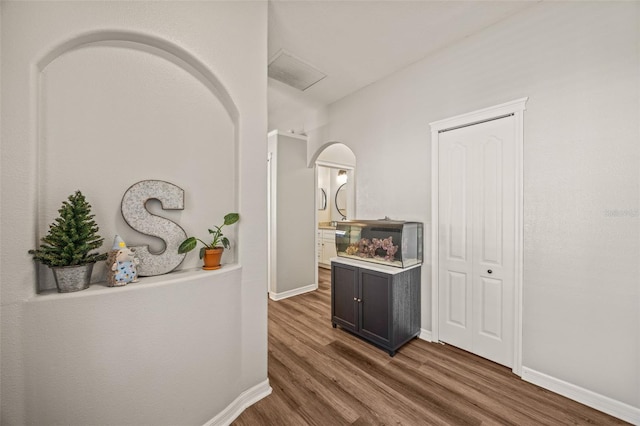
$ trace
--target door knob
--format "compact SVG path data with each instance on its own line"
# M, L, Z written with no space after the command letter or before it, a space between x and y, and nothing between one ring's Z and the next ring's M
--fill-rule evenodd
M493 271L490 269L488 270L487 271L488 274L492 274Z

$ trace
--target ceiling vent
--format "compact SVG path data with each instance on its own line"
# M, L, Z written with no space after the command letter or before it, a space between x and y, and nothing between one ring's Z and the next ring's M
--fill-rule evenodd
M326 77L326 75L320 71L284 50L280 50L270 62L268 66L268 76L283 83L303 91L312 86Z

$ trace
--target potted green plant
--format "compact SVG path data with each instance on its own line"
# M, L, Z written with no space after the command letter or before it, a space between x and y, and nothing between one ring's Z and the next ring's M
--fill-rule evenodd
M196 247L198 241L204 245L200 250L199 257L203 260L204 264L203 269L208 270L215 270L221 267L220 261L224 248L229 248L230 244L228 238L223 235L222 231L222 227L226 225L231 225L239 221L239 213L228 213L224 218L224 223L219 226L214 226L215 229L207 229L211 237L211 242L207 243L199 238L193 237L189 237L181 243L178 249L178 253L186 253L192 250Z
M92 251L100 248L104 240L98 233L99 229L91 212L91 206L86 200L83 194L78 190L62 203L62 207L58 210L59 216L49 227L49 233L41 239L42 243L37 250L28 250L35 260L50 267L53 272L58 292L70 292L82 290L88 288L94 264L98 261L105 260L108 254L93 252Z

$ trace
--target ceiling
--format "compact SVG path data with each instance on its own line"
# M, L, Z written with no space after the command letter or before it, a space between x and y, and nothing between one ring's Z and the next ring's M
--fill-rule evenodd
M275 129L287 125L297 131L304 130L302 117L403 68L433 53L484 29L526 8L536 4L536 0L508 1L475 1L389 0L383 1L269 0L268 54L271 61L282 49L324 73L328 76L303 92L269 78L268 95L269 129Z

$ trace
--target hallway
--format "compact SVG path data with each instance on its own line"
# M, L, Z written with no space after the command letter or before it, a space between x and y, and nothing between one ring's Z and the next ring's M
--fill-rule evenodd
M510 424L522 425L598 424L603 425L626 424L622 421L521 380L508 369L448 345L435 344L416 339L401 348L393 359L385 352L342 330L332 328L330 318L330 270L319 268L319 290L276 302L269 300L269 378L274 393L246 410L233 424L237 426L250 425L352 425L391 424L414 425Z

